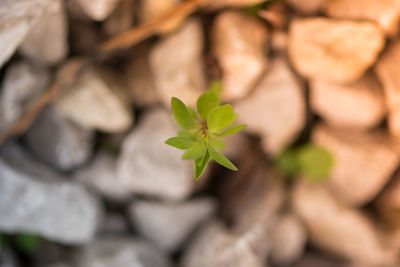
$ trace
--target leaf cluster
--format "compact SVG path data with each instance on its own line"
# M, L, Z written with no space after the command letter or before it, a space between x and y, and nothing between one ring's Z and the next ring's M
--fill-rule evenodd
M182 157L185 160L194 160L194 175L197 179L202 175L208 163L212 160L229 169L237 171L236 166L225 156L221 152L225 147L224 137L238 132L247 126L243 124L239 125L234 125L237 115L230 104L220 105L220 86L215 82L211 88L200 96L197 101L197 112L192 108L187 106L179 99L174 96L171 100L171 104L173 113L173 117L176 123L181 129L178 133L176 137L169 138L165 143L179 149L186 150Z

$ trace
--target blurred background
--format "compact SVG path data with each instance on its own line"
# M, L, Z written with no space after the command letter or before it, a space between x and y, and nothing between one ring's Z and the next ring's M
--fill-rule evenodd
M398 170L400 157L400 47L399 34L400 0L18 0L0 0L0 267L247 267L286 266L300 267L371 266L400 266L400 174ZM180 160L182 152L163 143L179 130L172 119L170 100L174 95L193 108L197 99L213 82L222 88L222 103L231 103L238 115L238 122L249 125L244 131L227 138L224 154L240 169L236 173L211 162L201 179L194 179L192 162Z

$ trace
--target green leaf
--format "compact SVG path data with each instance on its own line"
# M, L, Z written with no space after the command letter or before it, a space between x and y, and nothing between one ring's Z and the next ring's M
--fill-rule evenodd
M172 97L171 102L172 109L173 111L173 115L176 122L182 129L190 129L194 128L195 125L186 106L185 105L182 101L175 97Z
M197 121L199 119L195 110L191 107L187 107L190 117L195 121Z
M328 177L330 173L333 166L334 161L332 156L329 151L321 147L309 144L303 146L298 149L297 155L298 159L297 159L299 166L301 172L307 177L313 180L320 180Z
M18 234L15 238L15 244L18 250L29 254L35 253L39 247L41 242L41 238L39 236L32 234Z
M216 151L216 150L209 146L208 149L208 151L212 159L213 159L218 163L223 166L229 169L236 171L238 169L234 165L230 160L220 153Z
M197 142L183 154L182 159L188 160L193 159L197 159L203 157L207 149L206 143L202 141L198 141L200 142Z
M207 165L210 160L210 157L208 151L206 151L205 155L202 157L195 160L195 164L194 173L196 179L197 179L203 174L204 170L205 169Z
M195 139L193 135L189 132L184 130L182 130L178 132L177 136L182 138L186 138L187 139L192 140L194 141Z
M212 81L209 87L209 90L212 90L216 92L218 99L220 96L222 91L223 85L222 86L222 82L223 81L219 80L216 79Z
M228 136L236 133L244 129L247 125L245 124L239 124L241 125L237 125L232 127L218 135L219 136Z
M284 173L289 176L293 176L297 174L298 173L300 169L299 162L298 162L296 150L292 149L288 149L283 152L278 156L276 160L277 168Z
M210 132L214 133L218 133L223 130L230 125L236 120L237 116L234 111L231 105L227 104L214 108L209 114L207 120L208 128Z
M175 147L179 149L188 149L194 145L195 142L196 141L185 138L179 137L172 137L165 141L165 143L171 146Z
M200 115L200 116L203 120L207 120L208 115L210 112L212 110L219 105L219 98L215 90L209 90L207 91L201 95L197 101L197 109Z
M7 237L3 234L0 233L0 250L7 245Z
M224 141L220 139L215 137L209 136L208 143L209 141L209 145L213 147L214 149L219 150L223 150L225 147L225 143Z

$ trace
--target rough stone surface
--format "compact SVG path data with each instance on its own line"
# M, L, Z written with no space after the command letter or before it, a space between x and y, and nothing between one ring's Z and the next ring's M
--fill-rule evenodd
M118 4L119 4L120 0L74 0L77 1L88 16L95 20L101 21L106 19L114 10Z
M123 90L120 85L118 80L106 70L102 69L90 69L85 72L55 103L55 108L62 114L83 127L100 130L106 132L122 132L128 129L132 124L133 118L121 93ZM64 68L69 68L68 65Z
M44 13L34 25L27 35L20 47L20 52L25 56L40 64L52 65L58 63L65 58L68 52L67 36L68 34L66 13L64 9L64 5L62 0L54 0L49 2Z
M322 9L326 3L326 2L330 2L326 0L288 0L288 4L297 11L304 14L313 14L317 13L322 10Z
M334 1L326 1L325 12L328 16L341 19L368 20L376 22L386 34L393 36L398 33L400 14L400 2L396 0L336 0Z
M360 211L346 207L335 200L322 185L308 183L304 180L296 185L293 194L292 202L296 211L307 227L311 240L316 246L350 260L362 266L391 266L397 262L397 253L389 244L378 227L365 215Z
M99 152L93 160L86 166L78 170L74 175L75 179L79 181L103 195L107 198L112 200L119 201L123 201L129 198L132 192L123 184L117 179L116 170L116 159L112 156L103 152Z
M46 88L50 80L50 76L47 70L22 61L13 64L8 68L5 75L0 93L0 130L6 128L22 115L25 110L41 95Z
M40 159L48 163L61 170L67 171L76 167L86 162L91 155L93 143L93 131L85 129L62 117L57 111L52 108L49 108L41 113L40 115L26 134L25 139L28 146Z
M386 102L388 110L388 124L390 133L396 137L400 136L400 77L398 69L398 63L400 59L400 41L396 41L390 44L377 63L375 69L379 79L383 86Z
M161 99L167 106L170 106L171 97L178 96L186 104L190 106L194 106L199 95L206 89L206 85L204 69L204 65L202 60L203 40L203 32L199 19L190 19L176 32L166 37L158 43L153 48L150 54L150 64L155 80L156 88Z
M140 23L144 23L148 22L152 19L154 19L164 14L170 10L175 6L181 2L181 0L144 0L140 2L138 15ZM177 29L182 22L182 18L176 16L171 20L170 20L160 27L160 30L165 33L171 32L173 30Z
M324 119L330 125L349 128L372 128L381 122L386 112L385 102L381 86L376 78L372 73L368 73L355 83L346 85L334 84L330 82L319 80L314 80L310 82L310 101L312 109Z
M252 240L255 236L247 235L242 236L231 233L219 223L212 223L199 232L197 236L191 244L183 257L182 266L189 267L240 267L244 266L249 267L260 267L265 266L264 262L254 253L252 246Z
M290 25L289 34L289 46L288 50L290 58L296 70L303 76L307 78L328 80L337 83L349 83L354 82L360 78L364 73L375 61L384 44L384 36L381 30L374 23L366 21L361 22L323 18L307 18L294 20Z
M150 201L134 201L130 208L131 219L136 228L142 235L162 249L168 252L175 251L189 235L194 230L202 223L211 217L216 208L216 203L209 199L203 198L205 199L197 199L181 203L166 203Z
M34 162L21 148L14 144L8 144L3 146L0 152L0 228L2 232L10 233L25 232L35 233L47 239L67 244L76 244L88 242L93 236L99 220L99 204L93 196L76 183L62 181L63 178L52 172L38 162Z
M260 134L262 138L263 147L265 151L272 154L276 154L281 151L293 141L304 126L305 120L305 102L302 88L286 62L281 58L277 58L272 61L270 69L249 97L235 105L235 109L239 116L239 120L248 124L247 130ZM259 114L257 117L253 114Z
M135 13L135 4L134 0L123 0L116 8L109 18L105 21L103 25L103 29L108 36L114 36L132 28L134 23Z
M295 216L291 214L284 215L277 221L275 229L272 232L272 245L270 255L271 259L276 263L280 265L287 266L292 263L299 259L302 255L306 244L307 238L307 234L306 230L300 220Z
M136 128L127 136L122 145L122 150L117 163L117 172L118 178L129 188L134 192L144 194L170 199L183 199L192 192L194 184L193 171L190 162L180 160L182 151L164 144L165 140L176 135L177 129L171 118L171 116L166 110L158 109L150 112L143 117L140 125Z
M332 191L338 199L350 205L360 206L372 200L386 184L397 167L399 159L395 149L385 134L380 132L368 133L360 131L342 130L333 129L322 125L318 125L314 129L312 140L317 144L325 148L331 152L335 160L333 168L328 182Z
M90 244L82 249L76 256L77 267L98 267L102 266L123 267L171 267L172 265L169 259L154 247L143 240L119 237L109 237L95 240Z
M213 26L211 35L212 41L212 48L217 59L222 69L223 75L222 79L223 87L222 97L227 101L243 98L248 94L265 70L267 65L267 58L266 54L267 46L267 28L258 20L238 11L227 11L221 13L216 18Z

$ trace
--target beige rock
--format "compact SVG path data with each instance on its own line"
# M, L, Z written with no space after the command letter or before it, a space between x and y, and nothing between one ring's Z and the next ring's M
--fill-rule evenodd
M215 21L212 30L212 48L216 57L220 64L223 72L223 76L222 80L223 86L223 98L227 101L239 99L247 95L265 70L267 63L266 51L267 47L267 29L261 22L244 14L237 11L227 11L220 14Z
M391 44L390 44L379 60L376 65L375 70L379 79L383 85L384 92L387 105L388 109L388 124L390 133L395 136L400 136L400 78L398 66L398 63L400 59L400 41L397 41Z
M388 210L397 210L397 213L400 209L400 173L396 173L393 179L392 180L379 196L376 201L377 205L381 208Z
M391 266L397 262L397 253L395 249L389 245L382 232L366 215L359 211L345 206L336 201L334 197L320 184L312 184L302 179L295 187L292 197L292 203L298 215L303 221L308 229L311 241L316 246L350 260L362 266ZM352 189L358 188L349 184Z
M213 9L217 9L227 7L243 7L255 5L260 3L265 2L262 0L212 0L209 5L209 8Z
M167 12L182 1L180 0L144 0L140 2L138 16L139 14L139 20L142 24L162 15ZM175 16L175 19L170 20L161 27L160 31L167 33L177 29L182 22L182 18Z
M336 83L349 83L354 82L360 78L364 73L375 61L384 44L384 36L381 30L372 22L360 22L322 18L295 19L290 26L289 35L289 47L288 51L292 62L296 70L303 76L307 78L329 80Z
M271 50L275 51L279 53L280 52L286 53L287 48L288 44L288 36L287 32L283 31L278 31L276 30L271 33Z
M336 18L343 19L368 20L376 22L386 34L392 36L398 34L398 27L400 16L400 2L396 0L337 0L333 1L327 1L325 8L326 15Z
M281 151L293 141L304 126L305 120L305 101L302 88L286 62L281 58L276 58L271 64L270 70L262 79L262 80L249 97L235 105L235 109L239 115L239 120L244 123L248 124L247 130L262 135L263 149L267 152L275 155Z
M327 1L328 0L288 0L288 4L297 11L304 14L314 14L320 12L323 7Z
M29 32L20 47L20 51L23 55L36 62L47 65L53 65L58 63L65 58L68 52L67 35L67 18L62 0L53 0L47 5L44 13Z
M340 200L350 205L357 206L365 204L373 199L385 185L398 165L399 158L394 147L390 142L388 136L382 133L368 133L360 131L342 130L333 129L319 124L314 130L312 139L315 143L324 147L330 151L334 157L335 162L331 174L329 181L330 188Z
M119 81L112 76L108 70L100 69L90 69L83 74L55 103L55 108L65 116L83 127L95 129L106 132L121 132L127 130L132 124L133 119L130 111L124 101L122 96L118 93L123 91L119 86ZM69 63L65 68L72 63Z
M134 20L135 3L134 0L123 0L116 8L109 18L105 21L103 25L103 29L108 36L114 36L123 32L129 29L133 26Z
M382 90L380 85L373 73L368 73L355 83L346 85L334 84L330 82L321 80L314 80L310 82L310 100L312 109L324 119L329 125L351 128L368 128L373 127L380 123L384 116L386 111L385 103Z
M180 98L186 105L194 106L198 97L206 88L206 83L204 70L204 66L202 58L203 44L203 32L199 19L191 19L184 24L179 30L161 40L152 50L150 54L150 66L155 79L156 88L161 100L168 106L170 106L171 97L175 96Z
M93 19L99 21L105 20L114 10L120 1L121 0L76 0L80 5L87 15Z

